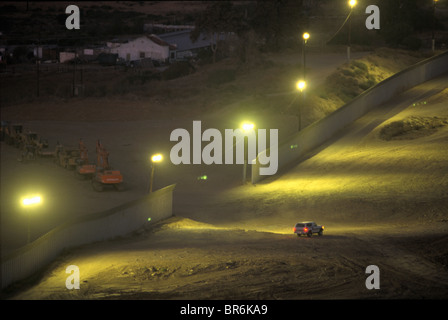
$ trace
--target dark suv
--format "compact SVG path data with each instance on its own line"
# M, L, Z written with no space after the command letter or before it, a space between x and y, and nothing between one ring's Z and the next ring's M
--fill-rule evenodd
M298 235L299 236L304 235L308 235L306 236L311 237L313 233L317 233L320 236L324 235L323 234L324 226L317 225L315 222L311 221L305 221L307 222L303 222L297 223L293 229L294 233Z

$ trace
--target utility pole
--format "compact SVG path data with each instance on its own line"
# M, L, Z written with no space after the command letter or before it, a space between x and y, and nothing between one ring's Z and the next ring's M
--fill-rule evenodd
M3 274L2 270L3 264L3 260L2 256L3 256L2 246L3 242L2 235L2 222L1 211L0 213L0 298L3 291Z
M347 58L348 62L350 62L351 54L351 23L353 11L354 6L358 3L357 2L356 0L350 0L349 3L350 8L349 19L349 26L348 39L347 54Z
M77 53L77 49L75 46L75 54L74 58L73 77L72 92L72 96L75 97L76 91L75 86L76 70L76 66L77 60L76 62Z
M36 54L37 75L37 97L41 96L40 95L40 64L39 55L40 37L40 26L39 28L39 36L37 41Z
M439 0L433 0L432 24L432 52L436 51L435 50L435 14L436 2Z

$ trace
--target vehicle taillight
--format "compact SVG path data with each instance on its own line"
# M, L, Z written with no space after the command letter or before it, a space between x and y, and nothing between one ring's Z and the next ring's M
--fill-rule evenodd
M304 232L307 232L308 230L309 229L305 227L304 230Z
M296 232L296 227L294 227L293 230L293 232Z

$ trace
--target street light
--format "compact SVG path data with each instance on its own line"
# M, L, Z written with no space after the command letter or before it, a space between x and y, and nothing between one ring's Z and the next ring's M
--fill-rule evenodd
M245 135L244 139L243 144L244 142L244 157L243 174L243 178L242 180L243 184L246 182L247 174L246 175L247 169L248 155L246 139L247 138ZM250 132L250 131L254 130L255 125L252 123L248 122L244 122L241 126L243 131L246 133Z
M304 80L300 80L299 82L298 80L296 87L297 85L297 87L300 92L304 92L302 91L304 90L306 86L306 82Z
M149 188L149 193L152 193L152 189L154 174L155 167L156 163L160 162L163 160L163 156L160 154L156 154L151 157L152 166L151 169L150 183Z
M304 91L306 87L306 82L303 80L299 80L296 85L298 90L300 91L301 99L300 103L298 110L298 131L301 131L301 108L304 103Z
M303 34L303 39L305 40L305 44L307 40L308 40L310 36L310 34L306 32Z
M27 211L28 215L27 230L27 243L31 242L30 241L30 208L40 204L42 203L42 199L41 196L37 195L36 195L32 197L27 197L22 199L22 205L23 207L28 209Z
M242 128L244 132L247 132L253 129L254 129L254 125L255 124L246 122L242 124Z
M310 35L308 32L304 32L302 36L303 40L302 51L303 69L303 79L306 79L306 46L307 42L310 37Z
M351 9L350 11L349 18L349 32L348 39L347 56L349 62L350 60L351 40L351 24L353 9L357 2L356 0L349 0L349 5Z

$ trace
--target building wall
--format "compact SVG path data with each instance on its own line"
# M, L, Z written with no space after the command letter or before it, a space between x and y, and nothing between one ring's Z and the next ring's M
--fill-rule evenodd
M75 58L75 53L73 52L60 52L59 55L59 61L60 63L64 63L71 60Z
M140 228L146 224L156 222L172 216L172 198L175 185L171 185L141 198L108 210L94 214L80 217L56 228L29 244L2 258L1 269L1 289L13 283L26 278L41 270L60 254L62 250L126 235Z
M278 145L278 169L279 171L284 167L298 161L309 152L322 144L343 128L390 99L394 96L417 85L434 78L448 71L448 52L439 55L420 62L415 65L400 72L381 82L363 93L350 102L340 108L322 119L312 124L294 135L290 139ZM256 183L266 177L259 174L260 161L252 160L252 183ZM259 153L258 157L262 154L266 154L268 149ZM291 148L292 145L296 145L296 148Z

